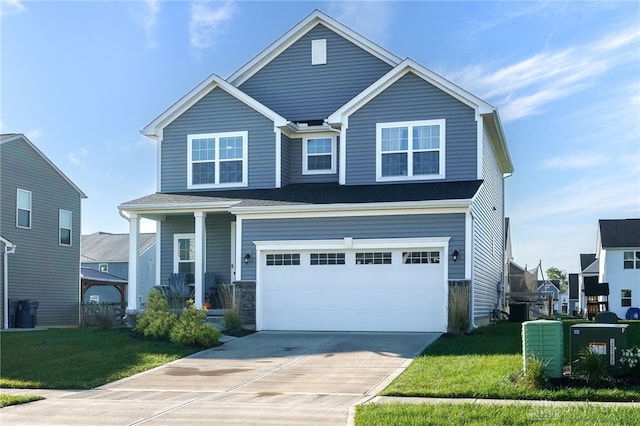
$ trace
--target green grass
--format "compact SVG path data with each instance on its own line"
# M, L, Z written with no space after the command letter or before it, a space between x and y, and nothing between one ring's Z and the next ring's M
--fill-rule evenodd
M0 408L12 405L16 405L35 401L40 400L45 398L40 396L28 395L18 395L0 394Z
M401 425L405 426L428 425L518 425L526 426L533 425L564 425L568 426L597 425L612 425L621 426L638 424L638 409L629 407L608 407L589 405L554 407L533 405L513 404L505 405L464 403L460 404L415 404L396 403L392 404L369 404L357 406L355 421L355 425Z
M101 330L90 328L77 328L75 329L51 329L43 331L2 333L0 337L0 387L13 388L90 389L152 368L193 353L200 349L179 346L171 343L135 338L128 329Z
M640 401L640 386L614 387L584 387L571 382L567 385L557 385L544 389L533 389L515 384L514 378L522 372L521 325L517 323L500 323L479 329L476 334L468 336L442 337L426 349L382 394L397 396L496 398L497 399L531 399L597 401ZM640 322L629 324L629 346L640 343ZM570 323L565 323L565 360L569 357L568 335Z

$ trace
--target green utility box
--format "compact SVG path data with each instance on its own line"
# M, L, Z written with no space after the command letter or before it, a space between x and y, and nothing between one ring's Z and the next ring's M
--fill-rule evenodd
M523 365L526 373L528 360L535 358L544 362L547 375L551 378L561 378L563 374L564 355L563 354L563 326L561 321L544 320L522 322Z
M609 369L609 373L613 375L622 375L625 371L620 362L621 351L628 348L627 337L627 324L589 323L577 324L571 326L570 337L571 365L578 359L581 351L587 348L593 352L599 354Z

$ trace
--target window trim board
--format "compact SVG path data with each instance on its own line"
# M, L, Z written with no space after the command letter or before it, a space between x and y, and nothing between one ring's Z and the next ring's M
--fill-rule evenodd
M187 134L187 189L202 189L223 188L244 187L248 186L248 131L235 131L231 132L219 132L211 133ZM219 157L220 149L219 140L226 137L242 137L242 181L225 183L220 183L220 164L224 161ZM203 139L209 139L215 139L214 146L214 159L206 162L213 162L215 167L213 183L197 184L193 184L193 168L194 162L192 149L194 140Z

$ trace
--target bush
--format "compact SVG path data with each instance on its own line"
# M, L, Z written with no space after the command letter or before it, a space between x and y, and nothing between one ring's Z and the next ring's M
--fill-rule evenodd
M620 360L623 366L628 369L630 373L633 377L640 378L640 347L636 346L628 349L622 349L622 356Z
M572 373L577 377L585 379L588 385L598 385L607 375L606 368L607 368L600 355L587 348L585 348L579 352L578 357L574 362Z
M135 331L141 332L144 336L158 338L168 338L177 321L177 315L173 313L169 310L167 301L160 291L156 289L152 289L149 294L145 312L138 316Z
M470 301L469 288L467 283L458 283L454 285L449 284L449 319L448 330L451 335L459 335L468 331L470 326L469 311Z
M546 388L549 381L546 372L546 363L541 359L532 356L527 359L526 368L521 376L517 382L524 388L532 390L541 390Z
M206 310L196 308L192 302L184 308L180 317L170 332L170 340L175 343L186 345L195 345L205 347L217 346L222 335L220 331L210 324L206 322Z
M243 328L243 321L242 317L240 313L237 309L227 310L224 314L224 328L227 333L233 334L237 334L241 332Z

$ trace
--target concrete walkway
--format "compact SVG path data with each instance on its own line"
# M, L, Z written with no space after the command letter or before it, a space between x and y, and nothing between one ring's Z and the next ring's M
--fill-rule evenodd
M310 424L319 425L343 425L353 423L354 406L372 399L408 366L415 356L438 337L438 333L383 333L259 332L198 353L143 373L89 391L16 391L10 392L45 396L46 400L3 408L0 412L0 421L3 425L72 425L81 424L110 425L215 423L225 425L267 424L290 425Z

